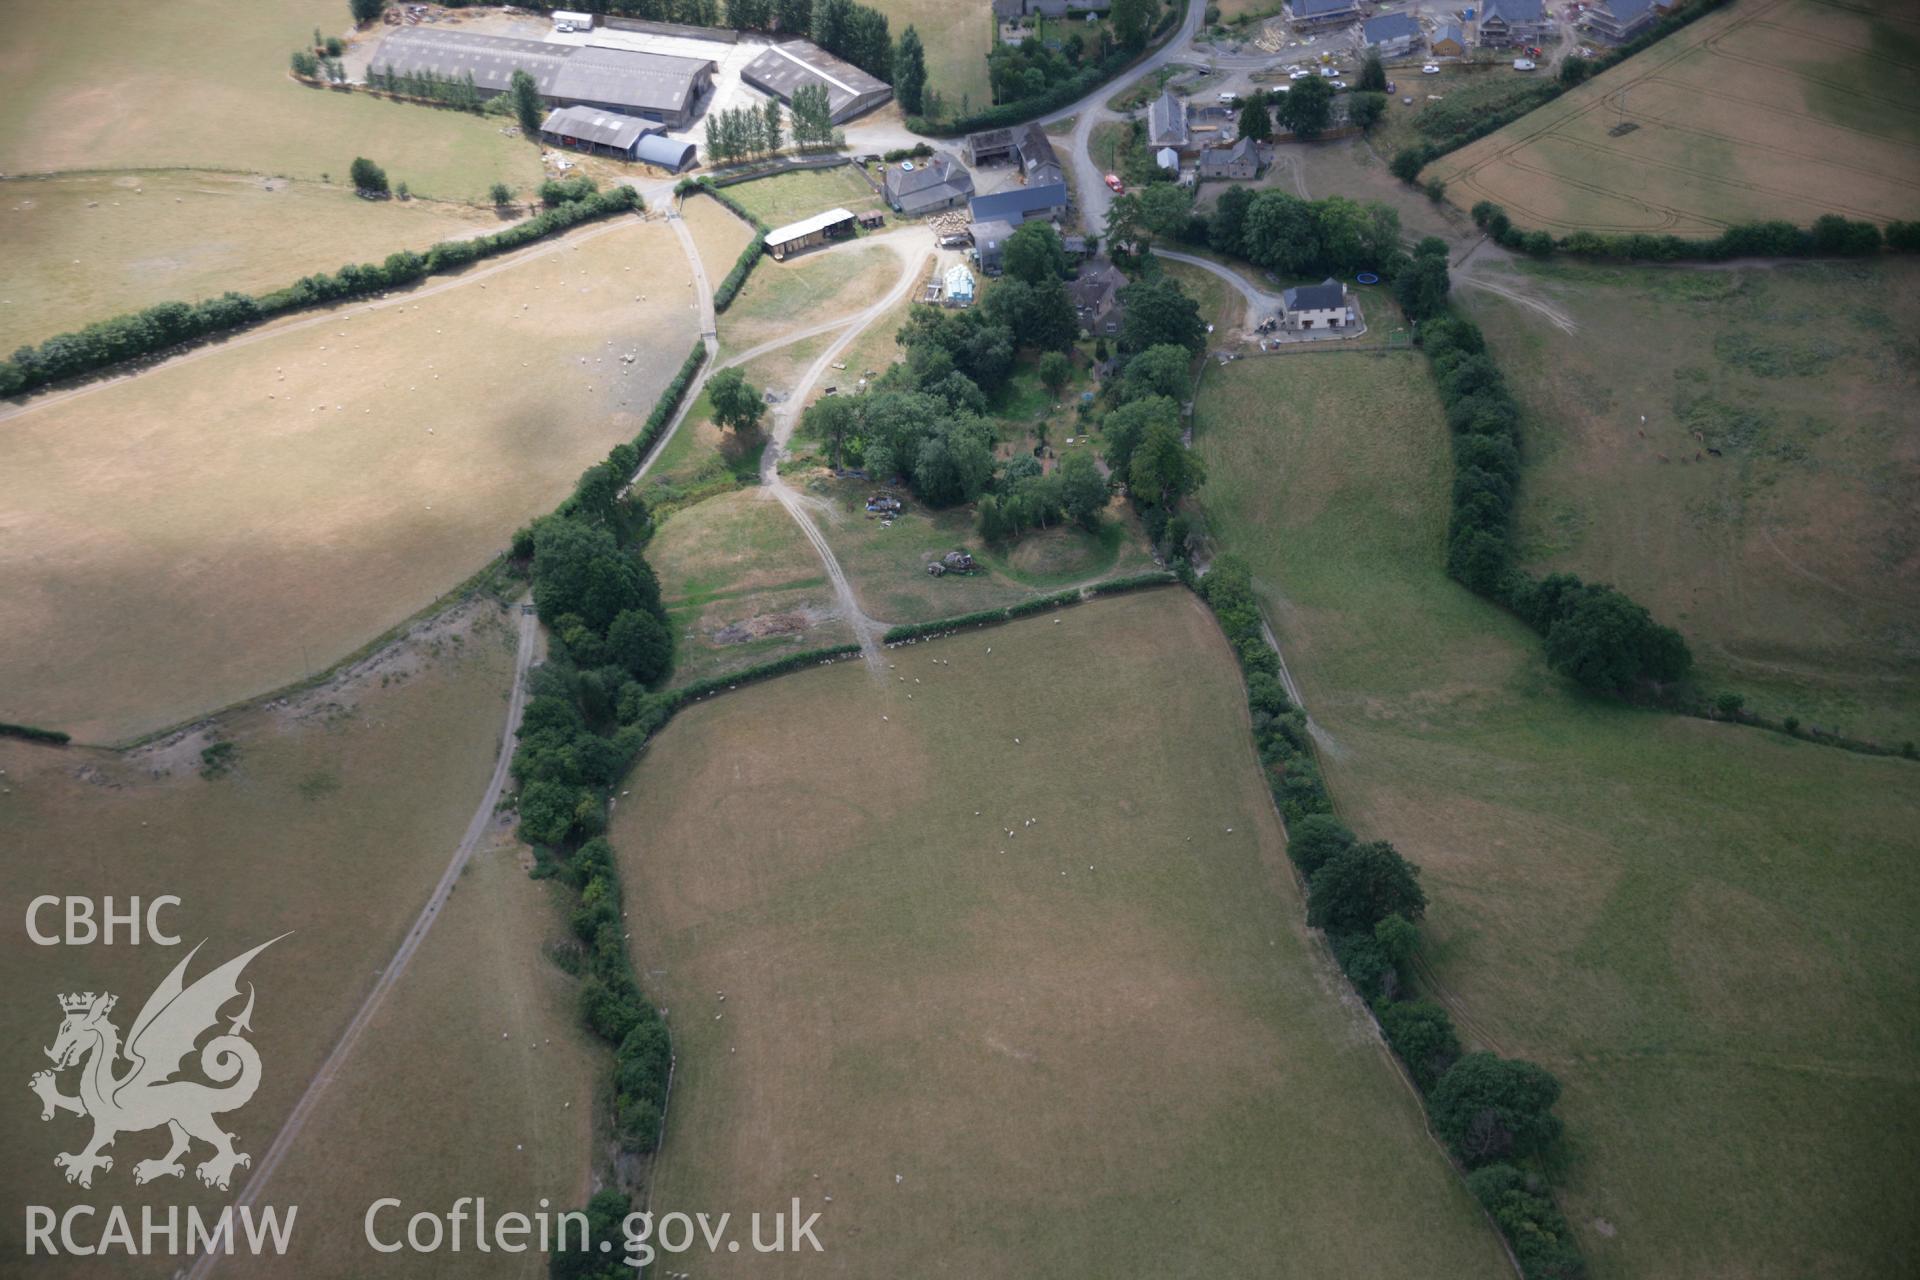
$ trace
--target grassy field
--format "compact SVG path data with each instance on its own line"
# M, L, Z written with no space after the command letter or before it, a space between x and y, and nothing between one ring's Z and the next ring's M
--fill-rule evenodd
M13 606L0 649L0 718L65 728L87 741L118 741L300 678L366 643L484 566L522 522L553 507L585 466L637 431L659 388L683 357L693 325L686 260L664 224L623 220L469 270L449 287L284 323L132 378L32 402L0 431L0 587Z
M1518 224L1561 232L1582 229L1710 235L1726 224L1774 218L1805 224L1828 212L1877 221L1910 217L1920 194L1920 99L1902 89L1920 72L1920 19L1909 6L1888 0L1840 9L1816 0L1758 0L1713 13L1531 114L1432 165L1462 208L1484 198L1503 204Z
M773 660L791 651L848 643L853 639L851 628L840 615L819 558L785 508L758 490L742 490L713 497L671 514L647 546L675 631L675 684L682 684Z
M849 164L815 170L797 170L726 187L726 194L768 226L774 228L841 206L853 212L884 207L880 196Z
M179 949L119 945L55 950L34 946L16 920L0 941L0 958L14 979L0 995L0 1025L19 1046L50 1044L59 1019L56 992L109 989L122 997L116 1020L122 1031L187 947L206 939L194 976L262 941L292 929L248 968L259 994L252 1024L265 1069L258 1096L225 1122L257 1161L427 898L480 800L495 761L511 675L514 639L498 608L476 607L424 633L352 677L272 707L247 710L216 722L217 736L237 745L232 772L209 782L198 775L204 733L125 755L79 749L56 750L0 739L0 813L16 904L38 894L178 896L183 903L163 919L187 944ZM0 1118L0 1144L24 1158L8 1161L3 1194L9 1204L121 1203L127 1205L217 1201L193 1179L133 1187L132 1164L162 1152L164 1133L125 1134L114 1149L115 1166L87 1191L65 1183L51 1158L83 1141L83 1121L64 1115L44 1124L25 1089ZM396 1073L329 1104L348 1110L346 1099L390 1120L381 1143L335 1164L302 1205L300 1222L365 1206L360 1170L395 1156L416 1141L430 1152L447 1138L409 1121L407 1102L453 1101L444 1086L460 1046L442 1040L446 1021L422 1017ZM570 1189L583 1163L582 1143L571 1140L543 1157L565 1164ZM20 1257L21 1216L9 1212L0 1223L0 1250ZM535 966L538 937L515 936L519 964ZM436 937L422 957L422 975L439 967ZM20 1088L38 1051L16 1057ZM153 1274L150 1259L115 1274ZM464 890L455 894L454 920L468 909ZM485 1025L511 1025L504 1009Z
M439 240L463 238L505 225L491 210L427 201L373 203L358 199L347 186L287 182L215 172L142 172L0 182L0 217L10 251L0 267L0 352L163 301L192 301L229 291L263 292L350 262L378 261L397 249L422 249Z
M276 1178L272 1200L301 1205L300 1232L286 1258L253 1268L261 1274L296 1276L546 1276L545 1260L537 1254L459 1252L378 1254L365 1243L362 1218L373 1199L390 1195L406 1202L377 1219L382 1239L401 1240L407 1216L425 1209L441 1214L461 1196L484 1196L493 1213L535 1210L544 1196L556 1210L582 1205L587 1197L596 1095L607 1069L607 1050L584 1030L577 1015L578 983L542 957L545 944L567 936L563 897L552 883L529 880L508 834L476 856L409 970L377 1016Z
M899 278L900 260L886 247L862 246L800 256L784 263L766 258L755 269L732 306L718 318L723 355L734 355L802 328L859 313Z
M1920 738L1920 444L1910 407L1920 369L1920 270L1902 260L1882 264L1802 265L1709 272L1527 265L1528 280L1580 324L1573 337L1492 294L1464 292L1526 408L1527 467L1519 510L1520 549L1529 566L1615 582L1689 637L1708 685L1739 690L1766 713L1892 743Z
M753 228L714 199L692 198L678 201L679 212L693 238L703 266L711 284L716 287L732 269L754 234Z
M639 765L611 832L632 902L634 960L654 998L671 1008L678 1060L667 1141L652 1194L655 1213L705 1206L764 1210L799 1196L837 1273L852 1275L1257 1274L1281 1258L1304 1274L1504 1275L1499 1247L1424 1133L1417 1107L1306 935L1278 824L1248 747L1242 689L1224 642L1203 609L1183 592L1163 590L886 655L896 668L877 675L858 663L802 673L683 712ZM701 1255L680 1267L700 1276L798 1274L819 1268L807 1258Z
M986 57L994 40L994 18L986 5L942 3L938 0L876 0L874 6L887 16L895 40L910 24L916 28L925 48L929 90L939 94L950 114L960 113L964 98L969 109L978 110L991 103Z
M1537 636L1444 578L1441 567L1450 471L1446 427L1419 357L1338 356L1243 361L1208 373L1196 411L1197 443L1209 465L1208 520L1224 544L1247 555L1319 732L1324 766L1345 818L1366 835L1389 838L1423 867L1430 907L1425 958L1466 1032L1484 1044L1547 1064L1566 1084L1562 1200L1599 1277L1885 1275L1904 1273L1920 1242L1903 1173L1920 1133L1920 989L1905 940L1920 894L1908 872L1920 801L1912 763L1863 757L1759 732L1620 708L1578 697L1544 666Z
M291 0L266 14L241 0L191 0L162 8L132 0L97 0L80 20L57 0L22 0L8 8L8 38L0 52L0 75L10 90L0 102L0 172L11 174L70 170L217 166L288 177L343 180L355 155L370 156L419 194L463 200L481 200L494 180L526 189L539 179L538 151L529 143L502 135L500 119L377 100L362 94L303 87L287 76L289 52L311 40L313 29L343 34L349 17L336 0Z

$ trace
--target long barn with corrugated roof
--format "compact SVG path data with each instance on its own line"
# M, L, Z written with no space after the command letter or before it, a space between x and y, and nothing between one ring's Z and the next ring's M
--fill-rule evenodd
M807 41L792 40L772 44L744 68L740 74L746 83L791 104L793 92L807 84L820 84L827 90L830 120L837 125L888 101L893 93L886 83Z

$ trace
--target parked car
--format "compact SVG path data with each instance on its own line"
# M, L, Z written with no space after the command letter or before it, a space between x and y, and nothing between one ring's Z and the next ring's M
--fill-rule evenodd
M1338 73L1337 68L1330 66L1325 66L1320 69L1320 75L1324 78L1334 78Z
M1312 73L1305 69L1292 71L1289 75L1290 80L1298 80L1308 78Z
M1125 194L1124 184L1116 174L1108 173L1104 178L1105 185L1116 194Z
M1343 91L1348 89L1348 85L1345 81L1338 79L1332 80L1332 88Z
M1521 58L1515 60L1512 65L1514 70L1522 72L1531 71L1535 69L1536 65L1531 59Z
M1438 64L1432 63L1427 63L1421 69L1423 74L1430 75L1441 73L1441 68Z

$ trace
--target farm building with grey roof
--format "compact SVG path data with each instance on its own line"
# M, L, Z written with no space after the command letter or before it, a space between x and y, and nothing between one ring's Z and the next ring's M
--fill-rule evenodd
M830 119L837 125L888 101L892 91L886 83L808 42L796 40L772 44L741 71L743 81L791 105L793 93L804 85L819 84L827 90Z
M677 129L686 127L696 115L702 96L710 89L715 66L712 61L598 46L571 46L458 31L420 28L397 31L385 36L370 60L370 71L408 76L425 73L456 81L470 76L481 96L491 97L507 91L515 70L531 74L543 102L550 107L581 105L638 117Z

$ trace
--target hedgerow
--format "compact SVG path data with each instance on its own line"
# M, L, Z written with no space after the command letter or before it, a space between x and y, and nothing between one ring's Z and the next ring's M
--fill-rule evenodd
M195 303L166 302L50 338L37 346L22 346L0 365L0 397L27 393L56 381L86 374L232 332L288 312L382 292L516 248L588 221L641 207L639 196L632 188L622 187L567 202L501 231L468 240L439 242L424 253L398 251L380 263L348 264L332 274L315 273L269 293L254 295L231 292Z
M1471 217L1498 245L1544 258L1559 252L1584 259L1627 262L1724 261L1749 257L1867 257L1883 252L1920 252L1920 222L1891 221L1884 230L1870 221L1848 219L1838 214L1822 215L1807 229L1779 220L1732 225L1715 237L1705 239L1645 233L1609 234L1581 230L1558 238L1543 230L1526 230L1513 223L1502 205L1483 200L1472 207Z
M11 737L30 741L56 745L67 745L71 740L70 735L64 731L50 730L28 725L0 722L0 737Z

